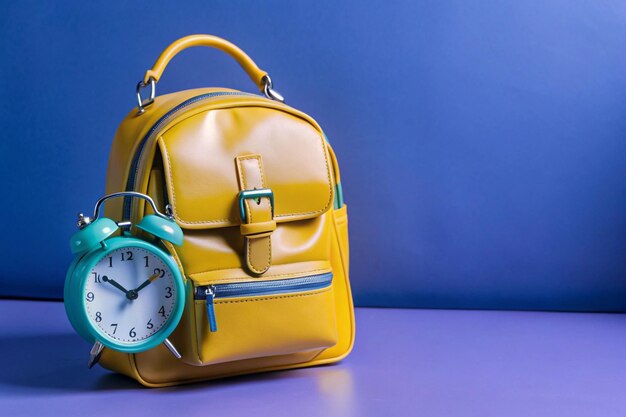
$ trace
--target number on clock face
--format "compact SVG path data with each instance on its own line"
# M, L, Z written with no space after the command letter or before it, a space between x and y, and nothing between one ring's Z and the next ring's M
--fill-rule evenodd
M84 292L84 302L89 319L102 332L114 340L125 342L138 342L146 339L160 330L170 317L176 301L176 295L173 273L161 258L148 250L136 247L123 247L109 253L100 260L88 274Z

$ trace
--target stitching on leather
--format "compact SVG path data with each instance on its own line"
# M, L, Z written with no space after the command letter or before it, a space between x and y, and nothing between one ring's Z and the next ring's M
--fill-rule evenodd
M268 249L268 259L266 264L265 264L263 269L259 269L254 266L251 260L252 259L251 254L251 245L250 238L244 237L246 243L247 249L247 264L250 269L254 272L260 274L266 272L271 264L271 237L268 236L260 239L267 239L269 248Z
M171 198L174 216L177 221L182 224L207 223L216 223L228 221L231 222L234 220L228 219L222 219L206 221L196 222L188 222L182 219L178 214L176 208L176 194L174 189L173 176L173 168L170 162L169 154L166 141L160 135L157 139L158 142L163 144L162 148L162 152L166 160L168 169L166 169L169 181L169 187L167 188L171 190Z
M305 293L301 294L291 295L284 295L273 297L254 298L231 301L221 300L215 300L213 304L231 304L251 302L266 301L281 299L294 298L311 296L321 294L331 290L333 286L328 286L330 287L324 289Z
M266 239L268 244L267 256L267 260L262 272L266 272L271 265L272 249L272 244L271 235L261 239ZM265 178L263 166L261 157L259 156L257 159L258 168L260 173L261 179L261 187L264 188L266 187L266 183ZM271 204L268 200L270 215L271 217L272 208Z
M241 186L242 190L247 190L247 185L246 178L244 174L244 169L242 161L252 158L249 156L247 157L237 157L238 173L241 179ZM245 237L244 238L246 253L246 262L247 266L252 272L259 273L251 261L251 257L250 240ZM252 215L249 204L248 200L245 200L244 203L250 222L252 221Z
M171 198L173 210L174 217L179 223L189 225L189 224L212 223L229 222L233 222L231 218L203 221L199 221L189 222L182 219L178 214L176 207L176 194L174 189L173 176L173 167L170 162L169 153L167 147L167 143L162 136L157 137L157 142L162 143L162 152L164 156L167 163L167 167L166 169L169 181L168 189L171 190Z
M238 170L239 172L238 173L241 179L241 184L242 190L246 190L247 188L247 183L246 178L244 174L244 168L242 162L242 160L247 159L249 158L243 158L237 157ZM243 201L245 202L244 203L247 215L249 216L250 221L252 221L252 215L248 200L247 199Z
M256 161L257 168L260 174L261 180L260 188L265 188L265 178L262 166L261 156L257 154L253 155L240 156L236 157L241 185L244 190L248 189L243 161L252 160ZM255 264L251 255L251 243L250 238L244 236L247 256L246 259L246 263L249 269L253 272L259 274L266 272L271 264L271 239L269 236L261 239L267 239L268 243L267 258L266 263L259 268ZM244 202L247 210L247 215L249 219L249 223L253 223L253 211L247 199ZM269 210L272 209L270 205Z
M249 269L253 272L259 274L261 273L261 271L257 270L251 260L251 243L249 239L245 238L244 237L245 241L246 250L247 254L246 259L246 263Z
M236 157L237 170L237 174L240 182L241 189L245 189L246 187L245 179L243 177L243 173L242 175L243 169L241 165L241 157Z
M246 156L244 157L236 157L238 172L238 176L240 180L241 190L247 190L247 183L242 162L244 160L251 159L255 156ZM248 200L244 200L244 204L246 207L247 214L252 222L252 216Z
M268 258L267 263L268 261L267 267L268 269L270 265L271 267L272 251L272 243L271 236L269 236L264 239L268 239Z
M322 269L317 269L301 272L288 273L282 274L270 275L263 277L268 279L271 278L284 278L305 276L317 273L325 273L332 272L332 269L328 268ZM241 277L228 278L210 281L206 281L214 284L218 283L227 282L249 280L251 276L239 276ZM219 269L215 270L211 270L192 274L188 275L189 279L195 283L193 276L212 272L219 271Z

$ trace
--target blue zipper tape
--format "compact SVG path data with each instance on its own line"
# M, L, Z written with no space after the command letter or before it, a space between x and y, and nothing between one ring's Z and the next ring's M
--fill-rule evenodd
M258 281L242 283L237 283L219 284L196 287L194 300L206 300L206 309L210 332L217 332L217 323L214 306L214 299L219 298L248 297L281 294L285 294L303 291L310 291L325 288L331 285L333 277L332 273L327 273L303 277L269 281Z

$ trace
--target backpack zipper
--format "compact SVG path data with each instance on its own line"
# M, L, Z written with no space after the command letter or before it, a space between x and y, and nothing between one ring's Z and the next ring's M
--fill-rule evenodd
M246 96L263 97L256 94L242 92L226 91L221 92L215 92L202 94L186 100L174 107L161 117L148 131L139 144L132 160L126 187L126 191L131 191L135 190L135 183L138 172L138 166L143 151L150 137L175 113L191 105L203 100L221 96ZM131 209L131 199L125 196L123 206L123 219L130 219Z
M257 296L283 294L305 291L310 291L325 288L331 285L333 276L329 271L329 273L307 276L303 277L269 281L258 281L242 283L215 284L196 287L194 297L195 300L199 300L206 301L206 309L210 332L217 332L217 324L214 306L214 300L217 298L228 298L250 296Z

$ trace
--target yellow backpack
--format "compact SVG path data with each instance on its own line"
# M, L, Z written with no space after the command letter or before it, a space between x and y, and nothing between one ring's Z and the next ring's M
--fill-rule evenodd
M354 341L354 316L348 276L349 256L346 206L342 198L337 160L320 127L311 117L284 104L281 96L274 90L271 79L238 47L220 38L207 35L192 35L174 42L161 55L137 87L138 108L132 110L121 123L112 145L107 175L107 193L135 191L151 195L160 211L169 213L185 232L183 246L166 245L184 273L186 284L186 303L181 321L169 339L183 356L178 360L162 345L142 353L128 354L106 349L99 363L110 369L131 376L147 386L156 387L249 373L333 363L349 354ZM171 57L191 46L215 47L234 57L264 94L263 96L222 88L202 88L155 97L155 87ZM138 219L153 209L141 199L113 200L106 208L106 217ZM143 92L149 92L150 98L142 99Z

